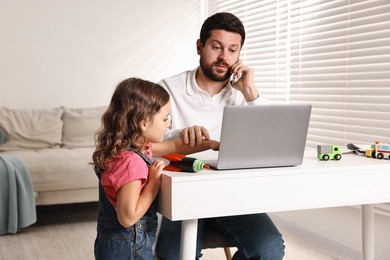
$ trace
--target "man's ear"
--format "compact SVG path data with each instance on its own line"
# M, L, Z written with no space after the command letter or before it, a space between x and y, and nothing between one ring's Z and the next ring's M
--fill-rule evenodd
M200 55L202 50L202 44L200 39L198 39L196 43L197 50L197 54Z

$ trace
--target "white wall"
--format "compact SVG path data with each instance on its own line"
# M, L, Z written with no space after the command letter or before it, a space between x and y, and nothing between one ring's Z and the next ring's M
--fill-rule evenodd
M44 108L61 106L78 107L85 107L108 104L114 89L118 82L128 77L135 76L157 82L162 78L194 67L199 63L195 43L198 37L201 24L203 22L201 0L168 0L164 1L152 0L137 1L121 0L112 1L104 0L0 0L0 106L19 108Z

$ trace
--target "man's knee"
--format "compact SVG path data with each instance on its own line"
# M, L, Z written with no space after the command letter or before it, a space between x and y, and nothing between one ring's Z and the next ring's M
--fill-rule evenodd
M272 235L268 241L265 242L269 244L267 244L266 247L266 251L262 250L263 253L264 251L264 256L260 259L279 260L283 259L283 258L285 254L285 248L284 241L281 234L277 232L277 234Z
M232 259L235 260L251 259L272 260L282 260L285 254L285 250L284 241L281 234L278 232L270 233L266 236L261 239L257 240L252 240L244 245L238 247L239 250L235 253Z
M279 232L275 232L275 233L269 235L267 239L263 240L263 241L260 245L260 256L262 256L258 259L267 260L282 260L285 254L285 248L284 241L281 234Z

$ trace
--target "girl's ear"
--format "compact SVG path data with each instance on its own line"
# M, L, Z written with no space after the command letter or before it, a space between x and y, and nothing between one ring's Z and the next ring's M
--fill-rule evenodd
M147 129L149 125L149 120L147 119L143 119L140 124L140 125L142 132L145 132Z

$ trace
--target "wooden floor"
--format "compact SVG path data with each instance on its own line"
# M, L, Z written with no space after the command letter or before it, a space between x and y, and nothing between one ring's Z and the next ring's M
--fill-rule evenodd
M0 236L0 260L20 260L24 259L29 260L67 260L72 259L77 260L84 259L82 260L94 259L93 250L93 244L96 233L96 219L97 203L89 203L85 204L76 204L56 206L41 206L37 208L38 223L22 230L18 234L13 234ZM285 260L353 260L345 256L341 255L313 242L307 240L287 230L279 229L285 238L286 252ZM225 260L223 249L211 249L204 250L202 260ZM232 254L236 251L232 248Z

